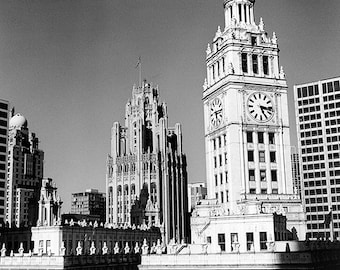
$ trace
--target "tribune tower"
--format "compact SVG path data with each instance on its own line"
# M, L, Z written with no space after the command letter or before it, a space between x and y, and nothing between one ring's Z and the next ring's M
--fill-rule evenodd
M159 226L163 232L163 240L168 243L171 239L188 241L188 214L186 157L182 150L182 134L181 125L177 123L173 128L168 126L167 105L159 101L159 89L144 81L142 85L138 87L134 86L132 92L132 99L127 102L125 113L125 125L121 126L118 122L114 122L111 133L111 150L107 163L107 193L106 222L122 226L131 225L142 225Z
M211 46L209 43L206 53L207 76L203 88L207 180L208 194L209 198L216 198L227 209L230 214L239 212L243 204L252 201L263 201L262 207L266 207L268 211L275 211L269 209L278 209L278 205L287 216L289 221L301 219L302 206L297 194L293 189L291 170L291 159L287 93L287 84L283 68L279 66L279 55L278 40L275 33L270 37L265 31L263 19L256 25L254 17L254 8L255 0L224 0L225 24L224 31L219 26Z

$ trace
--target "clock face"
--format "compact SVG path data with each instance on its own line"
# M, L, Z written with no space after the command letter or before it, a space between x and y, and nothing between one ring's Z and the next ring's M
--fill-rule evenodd
M266 94L260 92L256 92L256 93L251 94L248 99L247 105L250 116L255 120L259 122L266 122L270 120L271 120L274 115L274 109L272 99Z
M222 120L222 102L219 98L215 98L212 102L210 109L210 119L211 123L214 127L218 127L221 124Z

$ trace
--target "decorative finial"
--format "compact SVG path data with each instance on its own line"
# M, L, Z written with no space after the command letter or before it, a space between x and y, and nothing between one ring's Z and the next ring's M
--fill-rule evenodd
M280 79L285 79L285 73L283 68L281 65L280 70L280 71L279 75Z
M273 44L277 44L277 37L275 32L273 32L273 36L272 41Z
M203 89L206 90L208 88L208 84L207 79L206 77L203 85Z
M260 19L259 27L260 31L264 31L264 24L262 16Z
M220 26L218 26L216 34L217 37L220 37L222 33L221 30Z
M206 50L206 54L209 55L211 52L211 48L209 42Z

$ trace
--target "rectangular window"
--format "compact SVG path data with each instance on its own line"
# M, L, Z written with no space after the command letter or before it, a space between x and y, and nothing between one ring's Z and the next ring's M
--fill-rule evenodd
M221 251L225 251L226 250L225 245L225 234L218 234L218 243L221 249Z
M249 193L252 194L256 194L256 189L250 189Z
M265 232L260 232L260 249L262 250L266 250L267 248L267 244L266 246L267 240L267 233Z
M275 163L276 161L276 152L270 152L270 161L271 163Z
M265 151L259 151L259 162L265 162Z
M265 75L269 75L269 67L268 56L263 56L263 71Z
M229 192L230 191L226 190L226 202L229 202Z
M267 194L267 189L261 189L261 194Z
M8 110L8 104L0 102L0 109Z
M254 160L254 151L250 150L248 152L248 162L253 162Z
M251 36L251 42L252 46L255 46L257 43L257 37L255 36Z
M219 165L222 166L222 155L219 155Z
M252 251L254 247L253 248L254 238L253 233L246 233L247 247L247 251Z
M278 189L272 189L272 194L278 194Z
M255 181L255 170L251 169L249 171L249 181Z
M224 203L224 196L223 192L220 192L221 198L221 203Z
M245 73L249 72L248 71L248 66L247 53L243 53L241 54L242 60L241 58L242 62L242 71Z
M272 182L276 182L277 180L277 171L275 170L271 170L271 180Z
M247 133L247 143L253 143L253 133L249 131Z
M258 143L264 143L264 133L262 132L258 132Z
M266 171L264 170L260 170L260 180L264 182L265 180L266 182Z
M269 132L268 134L269 140L269 144L275 144L275 133Z
M218 143L220 149L222 145L222 138L220 137L218 137Z
M228 172L226 170L225 175L225 182L228 183Z
M234 251L234 248L235 244L239 243L238 242L238 234L236 233L232 233L230 234L231 238L231 251Z
M220 184L223 184L223 175L224 174L220 173Z
M218 158L214 157L214 168L217 168L217 159Z
M213 139L213 149L216 150L216 139Z
M218 177L219 176L215 175L215 186L218 186Z
M258 74L258 56L256 55L252 55L252 60L253 72L254 74Z

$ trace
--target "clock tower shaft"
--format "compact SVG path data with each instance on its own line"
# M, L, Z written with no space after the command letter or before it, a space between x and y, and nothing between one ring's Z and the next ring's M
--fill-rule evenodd
M271 202L270 206L287 201L287 212L302 213L302 207L297 194L293 189L291 165L291 159L287 93L287 85L283 68L279 66L279 56L278 39L274 32L270 38L265 31L262 17L259 24L255 24L254 8L255 0L224 0L225 26L223 32L219 26L212 43L208 45L206 52L207 77L204 82L203 89L206 159L208 197L217 199L219 203L223 204L229 213L237 213L242 205L250 201L262 201ZM215 121L220 113L221 121ZM216 104L220 104L221 110L217 109Z

